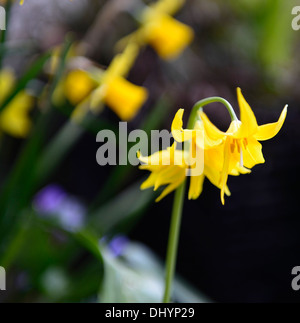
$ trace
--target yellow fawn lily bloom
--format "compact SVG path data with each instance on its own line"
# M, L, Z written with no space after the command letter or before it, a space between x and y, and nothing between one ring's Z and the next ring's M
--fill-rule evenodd
M201 118L206 116L203 112L199 116L199 120L195 124L193 130L189 129L183 129L183 122L182 120L184 111L183 109L179 109L174 118L171 129L172 129L172 134L174 138L177 142L184 142L193 139L192 142L195 145L197 149L201 149L205 151L206 164L212 166L212 168L218 172L221 172L223 165L223 150L224 138L219 138L216 136L211 136L207 133L207 129ZM240 160L231 166L230 171L230 175L236 176L236 175L248 173L250 171L240 166ZM214 128L214 130L218 131L218 129L211 124ZM196 136L198 138L193 138Z
M183 121L182 121L184 110L179 108L172 123L172 132L174 139L178 142L185 142L190 141L190 151L202 150L204 158L204 166L202 174L194 176L192 175L190 180L189 199L197 199L201 194L205 177L215 186L221 190L221 173L223 165L223 158L222 139L214 138L209 138L205 133L203 123L199 119L195 124L193 129L183 129ZM236 176L241 173L246 174L250 171L242 167L241 168L237 162L231 169L230 175ZM230 196L229 188L225 185L224 191L226 195Z
M216 149L205 150L204 155L204 169L202 175L192 176L190 178L190 185L188 194L188 198L194 200L198 198L202 192L203 188L204 179L206 178L215 186L221 190L220 178L221 174L218 170L218 162L222 156L222 150L215 148ZM226 195L229 196L231 195L229 188L226 185L224 190ZM233 175L239 175L237 172Z
M30 130L31 126L31 121L28 114L31 109L33 105L33 101L32 97L28 95L25 91L21 91L0 113L0 129L5 132L15 137L20 137L22 138L27 136ZM15 84L15 79L14 75L12 71L8 69L3 69L5 70L0 71L0 103L1 105L8 96L13 88Z
M139 169L151 171L151 173L147 180L140 186L142 190L154 187L154 192L161 186L167 186L156 200L158 202L182 184L186 177L186 170L188 166L184 161L186 153L181 150L176 150L176 144L173 144L173 146L168 148L165 150L157 152L150 156L146 157L142 156L138 151L138 157L141 162L145 163L145 165L140 165Z
M197 173L194 172L195 168L195 164L192 157L198 149L203 151L203 144L199 143L202 141L200 137L203 132L203 125L197 121L193 130L186 130L188 137L178 141L191 141L189 150L176 150L176 140L173 146L162 151L157 152L150 156L146 157L138 155L141 162L146 164L139 167L141 169L151 171L149 178L142 184L141 189L145 189L153 187L155 191L161 186L167 186L156 200L158 202L168 194L180 186L187 176L190 177L190 184L188 196L189 199L197 199L202 192L204 180L206 176L212 184L220 188L221 165L220 161L223 152L220 145L215 149L205 151L203 161L198 161L201 163L205 162L202 166L203 172L196 169ZM177 112L172 125L174 131L174 125L179 124L180 129L182 126L182 122L183 108ZM226 185L225 194L230 195L228 187Z
M200 113L201 118L205 129L205 136L208 136L212 140L222 140L223 154L223 165L221 173L221 200L224 205L224 194L228 177L232 171L235 171L238 163L240 164L238 170L244 169L244 166L250 169L256 165L265 162L262 152L262 146L259 141L267 140L273 138L280 130L285 120L287 113L287 105L283 110L278 121L274 123L258 126L254 113L243 96L239 87L237 90L238 101L240 109L241 121L232 121L232 122L227 132L223 132L214 126L207 117L205 113Z
M194 199L198 198L202 191L205 177L207 177L211 183L221 190L221 201L224 206L224 195L231 195L227 185L227 180L229 175L235 176L250 173L252 167L265 161L262 154L262 147L259 141L267 140L275 136L280 130L285 120L287 112L287 107L284 108L278 121L274 123L258 126L256 119L253 112L243 96L240 89L238 88L238 99L241 115L241 122L237 119L229 103L221 98L211 98L204 100L198 102L194 107L197 109L206 104L214 102L222 102L227 105L233 119L227 132L223 132L213 125L202 110L198 111L198 118L193 113L192 123L188 122L191 129L183 129L183 109L179 109L172 123L172 133L175 140L175 144L170 148L166 150L160 151L148 157L143 157L139 156L140 161L147 164L140 167L151 171L150 177L143 183L141 188L144 189L154 186L155 191L159 186L168 185L161 196L157 199L159 200L172 191L181 185L187 175L191 175L189 191L189 199ZM203 158L203 171L194 173L195 168L193 162L195 163L193 158L195 152L200 151ZM185 151L176 150L176 149L176 142L185 142ZM197 154L195 158L200 158Z

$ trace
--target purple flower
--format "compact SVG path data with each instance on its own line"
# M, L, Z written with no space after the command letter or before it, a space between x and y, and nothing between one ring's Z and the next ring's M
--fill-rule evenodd
M115 238L110 241L109 246L110 251L112 252L115 257L122 255L122 254L129 243L129 239L127 237L123 236L119 235L121 236L116 236Z
M59 208L62 202L66 197L67 195L65 191L59 186L54 184L53 184L46 187L39 192L35 197L33 203L35 210L39 213L47 215L48 214L55 213Z
M83 227L85 220L86 209L82 204L73 197L67 194L60 186L56 185L50 185L40 191L35 197L33 203L34 208L40 215L50 217L58 221L58 222L65 230L72 231L76 231Z
M61 204L61 207L59 212L61 225L66 229L70 231L75 231L83 227L84 223L86 210L85 210L84 206L73 198L68 198L64 200L63 200Z

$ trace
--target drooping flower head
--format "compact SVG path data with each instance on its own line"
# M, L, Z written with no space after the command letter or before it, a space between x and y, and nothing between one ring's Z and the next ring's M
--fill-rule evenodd
M184 110L180 109L175 116L172 125L172 133L176 142L185 142L186 148L180 154L188 155L187 159L192 159L191 155L196 151L202 151L203 161L203 172L194 174L190 171L190 178L189 199L197 199L202 192L204 179L208 178L211 183L220 189L221 193L221 203L225 204L224 195L231 195L227 185L227 180L229 175L235 176L250 173L250 169L256 165L265 161L262 154L262 147L259 141L267 140L273 137L278 133L282 126L286 117L287 111L287 107L284 108L278 121L274 123L258 126L256 119L250 107L242 95L241 91L238 87L238 99L241 115L241 120L237 119L233 111L233 120L226 132L220 131L217 127L212 124L201 108L196 114L196 118L192 123L192 129L183 129L183 121L182 121ZM168 155L173 149L167 149L146 158L139 158L145 164L140 168L151 171L150 177L143 183L142 189L154 186L155 191L159 186L169 184L158 201L167 194L181 185L186 178L187 173L187 169L191 169L192 163L182 163L180 167L175 167L174 163L170 163L168 167L160 164L152 165L149 160ZM207 99L208 104L215 101ZM197 103L194 107L198 108Z
M238 162L240 167L243 167L250 169L257 165L265 162L262 152L262 146L259 141L263 141L273 138L280 130L285 120L287 113L287 105L283 110L278 121L274 123L258 126L254 113L243 96L240 88L238 88L237 93L241 119L240 121L233 121L226 132L222 132L211 123L205 113L201 112L200 116L204 126L206 136L213 140L222 140L223 158L223 165L221 175L221 196L222 204L224 204L224 193L228 177Z
M149 44L163 60L170 60L176 58L181 54L186 47L190 45L194 37L194 32L192 28L185 24L184 24L172 17L184 4L186 0L161 0L149 6L145 6L145 8L137 18L141 24L140 28L135 32L120 40L119 45L120 46L129 42L134 42L140 46Z
M138 157L140 161L145 164L140 166L140 169L147 170L151 172L149 178L142 184L141 189L146 189L154 186L154 192L161 186L167 186L156 200L158 202L182 184L186 177L186 171L188 167L187 163L185 162L188 154L181 150L176 150L176 143L170 147L165 150L157 152L150 156L146 157L138 153Z
M161 58L168 60L178 57L181 52L192 42L194 35L193 30L188 26L180 22L169 15L161 13L159 13L154 10L149 11L143 16L144 24L143 31L146 42L154 48Z
M70 71L64 81L60 90L71 103L76 106L72 118L79 120L85 115L87 108L96 113L100 111L103 102L116 113L122 121L129 121L135 117L139 110L148 98L148 92L144 87L133 84L126 79L128 73L138 54L138 47L134 44L129 44L126 48L123 53L116 55L109 66L105 71L93 66L88 70L77 69Z

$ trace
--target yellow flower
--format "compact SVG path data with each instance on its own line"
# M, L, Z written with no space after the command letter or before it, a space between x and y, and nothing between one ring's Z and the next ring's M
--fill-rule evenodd
M197 199L203 190L203 184L205 177L215 186L221 189L221 183L220 185L222 167L223 153L221 146L223 140L217 139L210 139L207 135L206 137L203 124L199 119L195 124L193 129L183 129L183 121L182 121L184 110L179 108L172 123L172 132L174 139L178 142L186 142L190 141L190 146L189 153L190 155L197 151L201 150L203 158L203 173L195 175L191 174L190 178L189 199ZM240 172L245 173L249 171L237 167L232 169L231 175L239 175ZM225 186L224 192L229 196L230 192L227 186Z
M267 140L273 138L280 130L285 120L287 112L287 107L284 108L278 121L274 123L258 126L255 116L242 94L239 87L237 91L241 117L241 121L233 121L228 130L224 133L214 126L203 112L200 114L205 130L205 135L211 140L222 140L223 158L223 164L221 172L221 200L224 205L224 194L228 177L233 172L239 171L244 168L244 166L250 169L256 165L265 162L262 152L262 146L259 141Z
M281 128L285 120L287 112L287 107L284 108L278 121L274 123L258 126L256 119L250 107L243 97L240 89L238 89L238 98L241 114L241 121L237 120L232 121L227 132L222 132L212 124L206 115L201 109L198 114L198 119L194 122L193 129L183 129L183 123L182 121L184 110L180 109L176 114L172 124L172 132L175 142L185 142L185 148L184 152L176 150L177 157L168 164L162 162L169 158L173 148L158 152L152 156L139 158L145 164L141 168L151 171L151 174L147 181L142 184L142 189L154 186L155 190L160 186L168 184L159 200L167 194L181 185L189 173L190 176L189 199L197 199L202 192L204 179L207 177L211 183L221 190L221 201L224 206L224 195L231 195L227 183L228 175L236 176L249 173L251 168L257 164L265 162L262 153L262 147L259 141L267 140L275 136ZM195 173L195 162L193 158L195 151L201 154L196 154L196 158L203 157L203 171ZM185 156L180 165L179 156Z
M191 43L194 37L194 33L192 28L180 22L172 17L171 15L176 13L181 8L185 2L184 0L162 0L146 8L142 13L140 19L141 23L141 27L135 32L122 39L118 42L117 47L122 47L129 42L134 42L140 46L148 44L154 48L160 57L166 60L173 59L180 55L183 50Z
M150 156L146 157L142 156L138 152L138 157L141 162L145 163L145 165L141 165L139 168L143 170L148 170L152 172L149 177L141 186L142 190L154 187L154 192L161 186L167 186L156 200L158 202L182 184L186 177L186 170L188 166L184 161L185 155L186 153L181 150L176 150L176 144L173 145L165 150L157 152Z
M124 78L117 76L109 81L106 85L104 92L104 100L107 105L118 115L121 120L128 121L133 119L136 115L140 108L144 103L147 100L148 94L147 90L143 87L135 85L131 83Z
M26 137L30 130L31 126L31 121L29 117L29 112L33 105L33 98L26 93L25 91L21 91L0 113L0 129L9 134L16 137ZM0 104L2 104L7 97L9 95L15 84L15 79L14 75L12 71L8 69L3 69L5 70L0 71Z
M204 152L204 148L203 135L204 131L202 123L197 122L193 130L182 130L182 118L184 110L180 109L176 114L172 124L172 130L174 138L179 142L190 141L189 149L181 150L176 150L176 141L172 147L162 151L157 152L147 158L139 154L140 161L146 164L139 167L140 169L152 171L149 177L142 185L140 189L146 189L153 186L155 191L161 186L168 185L163 191L156 201L159 201L174 190L181 185L188 175L190 175L189 199L197 199L202 192L203 184L205 177L209 179L211 183L221 189L220 182L221 166L220 158L222 158L222 150L218 147ZM194 161L192 157L203 156L203 160ZM231 195L229 190L226 186L225 193ZM201 164L197 166L197 161ZM197 149L200 153L196 154Z
M63 83L65 96L74 106L78 104L86 98L95 88L97 84L91 77L89 73L87 71L81 70L71 70L66 77Z
M153 10L148 10L146 15L144 15L143 22L144 26L143 29L144 35L146 42L152 46L156 51L160 57L166 60L172 59L178 57L181 52L192 42L194 35L193 29L170 16Z
M148 92L146 88L132 84L132 83L125 79L138 54L138 47L134 44L129 44L123 53L116 56L111 63L106 71L96 71L77 73L77 76L80 80L76 83L80 83L82 91L80 97L86 96L88 88L92 88L88 96L85 100L81 101L75 110L73 116L76 119L82 118L86 110L86 106L89 105L91 110L97 113L100 108L102 103L104 103L116 113L122 121L129 121L135 117L139 110L148 98ZM79 97L75 92L73 95L73 84L76 89L74 75L69 80L67 87L67 96L74 98L73 102L77 101ZM83 87L82 85L88 83Z

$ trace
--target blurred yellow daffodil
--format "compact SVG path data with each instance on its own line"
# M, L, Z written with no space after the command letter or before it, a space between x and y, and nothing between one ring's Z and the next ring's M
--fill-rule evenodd
M117 76L108 81L108 82L104 88L104 93L103 95L105 103L118 115L121 120L128 121L133 119L136 115L140 108L146 100L148 96L147 90L143 87L135 85L128 81L124 78L120 76Z
M96 88L97 84L87 71L81 70L71 70L67 75L64 81L63 80L63 85L64 89L63 90L66 97L74 106L78 104L82 101Z
M65 93L72 103L79 103L76 108L73 114L73 118L80 120L85 113L87 104L92 111L97 113L103 102L116 113L121 120L128 121L134 118L147 99L148 95L148 91L143 87L132 84L126 78L130 68L133 64L138 53L138 47L134 44L129 44L123 53L117 55L110 64L106 71L95 70L90 72L78 71L73 71L69 76L65 84Z
M143 32L145 39L145 41L153 47L159 55L162 58L166 60L172 59L178 57L181 52L192 42L194 36L194 32L190 27L180 22L169 15L157 12L154 10L148 10L143 18Z
M30 131L31 125L31 121L29 117L29 112L32 108L33 104L33 98L26 93L25 91L21 91L0 113L0 130L1 130L13 136L18 137L26 137ZM13 72L9 69L3 69L0 73L0 104L2 104L11 92L15 84L15 78Z
M148 44L153 47L161 58L168 60L178 57L181 53L192 41L194 37L194 33L192 28L180 22L172 17L171 15L176 13L183 5L186 2L182 0L176 0L172 1L168 0L162 0L148 7L146 7L140 16L141 27L137 31L122 39L118 45L121 46L125 43L132 41L142 46Z

